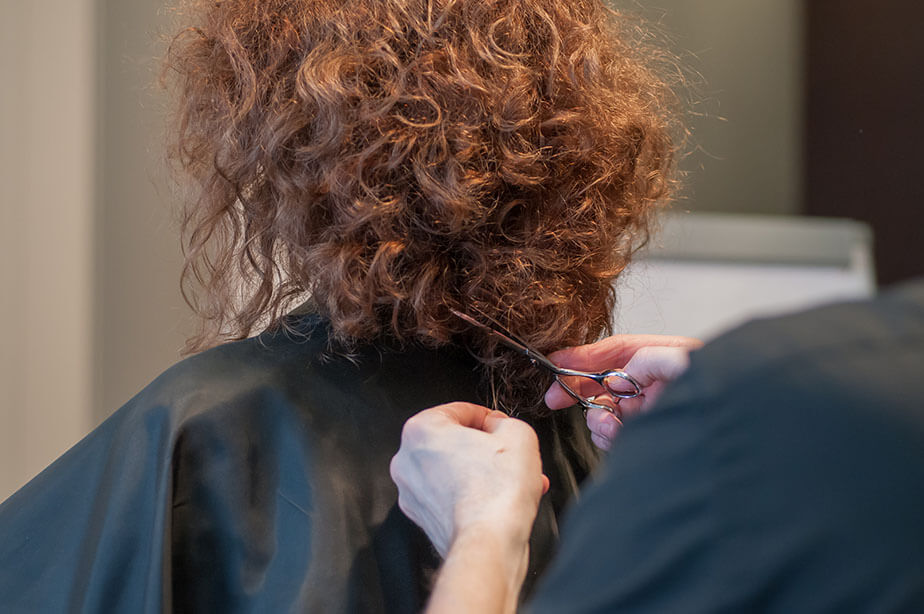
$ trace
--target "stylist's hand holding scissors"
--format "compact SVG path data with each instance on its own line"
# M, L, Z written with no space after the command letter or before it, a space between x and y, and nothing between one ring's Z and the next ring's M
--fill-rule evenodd
M619 410L624 417L649 409L667 384L678 377L689 365L689 352L702 347L702 341L688 337L653 335L615 335L592 344L561 350L548 356L558 366L574 369L592 371L621 368L641 385L641 394L635 398L619 400ZM600 448L608 451L621 425L615 414L597 409L590 409L586 414L587 426L591 430L593 442ZM602 387L586 378L564 378L567 384L579 394L586 397L602 395L600 402L605 402ZM548 390L545 397L546 404L552 409L560 409L572 406L575 402L556 382Z

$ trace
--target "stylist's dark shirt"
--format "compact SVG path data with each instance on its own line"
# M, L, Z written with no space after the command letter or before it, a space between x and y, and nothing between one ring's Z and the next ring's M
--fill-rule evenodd
M724 336L694 354L690 370L667 391L655 409L626 425L594 486L588 489L566 524L560 552L529 610L532 614L609 612L682 613L717 612L924 612L924 282L867 302L828 307L789 317L754 322Z
M418 612L425 604L439 560L425 536L398 510L396 489L387 473L406 418L427 407L453 400L481 402L476 364L466 352L449 347L438 350L384 343L359 348L351 358L327 354L327 326L315 316L304 315L290 322L301 334L275 333L219 347L184 361L162 375L69 452L0 506L0 613L73 612L107 613L200 612ZM533 533L530 584L549 559L557 537L557 514L588 470L576 450L590 447L577 411L537 423L546 470L561 492L545 499Z

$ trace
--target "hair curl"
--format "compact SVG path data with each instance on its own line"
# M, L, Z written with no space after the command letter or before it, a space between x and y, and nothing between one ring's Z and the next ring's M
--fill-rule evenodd
M185 246L184 294L205 325L188 347L192 352L278 322L295 301L309 295L332 325L333 337L345 347L383 335L436 345L462 339L491 371L500 405L536 402L542 385L524 362L473 331L449 312L478 307L543 351L588 342L608 330L615 299L612 283L647 236L652 212L669 195L674 147L670 89L653 65L666 56L647 43L643 27L595 0L191 0L177 12L189 24L171 43L165 73L178 101L173 158L195 187L182 214Z

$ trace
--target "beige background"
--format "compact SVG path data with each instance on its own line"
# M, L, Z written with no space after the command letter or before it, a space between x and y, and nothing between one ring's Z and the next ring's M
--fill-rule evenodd
M0 498L39 470L92 426L92 342L94 298L93 253L95 203L93 187L97 25L91 0L4 0L0 19L0 186L0 317L4 332L0 355Z
M0 350L0 500L13 491L180 356L187 311L178 292L180 254L170 212L171 196L162 168L162 103L156 90L156 61L168 16L159 0L2 0L0 7L0 315L5 337ZM797 0L657 0L649 10L675 38L678 47L695 53L689 63L703 75L695 125L697 141L707 153L693 154L684 164L694 170L689 197L679 207L695 210L793 213L800 210L800 49L801 16Z

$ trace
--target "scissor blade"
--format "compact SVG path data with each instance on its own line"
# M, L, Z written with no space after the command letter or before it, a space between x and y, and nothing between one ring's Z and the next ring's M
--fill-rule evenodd
M476 320L468 315L451 308L451 312L458 317L488 333L510 347L528 356L532 355L529 348L510 337L504 333Z
M554 373L558 372L559 368L541 353L533 349L528 345L517 337L498 322L489 316L476 309L479 315L489 322L491 326L478 321L471 317L454 309L450 309L453 313L467 322L476 326L494 336L508 346L522 353L527 357Z

